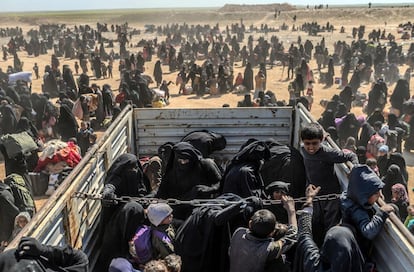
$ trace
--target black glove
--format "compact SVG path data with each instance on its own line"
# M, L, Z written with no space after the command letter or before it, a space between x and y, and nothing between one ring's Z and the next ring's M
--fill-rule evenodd
M116 189L114 185L110 184L106 184L103 190L102 195L102 205L105 207L107 207L118 204L118 202L114 199L116 198L115 189Z
M263 208L262 201L259 197L253 196L249 196L251 197L246 198L245 201L247 205L251 207L255 210L257 210Z
M40 256L45 256L48 251L48 247L38 242L35 238L29 237L23 237L20 242L17 249L16 253L19 258L30 257L37 258Z

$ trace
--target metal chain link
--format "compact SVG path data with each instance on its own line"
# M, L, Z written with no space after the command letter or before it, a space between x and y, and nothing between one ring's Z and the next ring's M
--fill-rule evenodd
M171 198L165 199L154 198L138 197L132 197L126 196L118 197L110 199L104 199L101 194L91 194L80 192L75 192L72 196L72 198L76 198L92 200L102 200L110 202L120 202L124 203L134 201L146 205L160 203L165 203L171 206L180 205L203 206L228 206L234 204L239 204L241 201L230 201L222 199L204 199L182 200L175 199ZM313 198L313 202L320 201L329 201L338 199L342 195L338 194L327 194L325 195L317 196ZM272 205L283 204L282 200L273 200L261 199L262 206L268 206ZM293 199L295 203L306 203L306 197L301 197L299 198L295 198Z

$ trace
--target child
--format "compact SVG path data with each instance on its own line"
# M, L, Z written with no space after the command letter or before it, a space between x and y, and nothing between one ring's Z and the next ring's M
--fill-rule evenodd
M358 164L358 158L354 152L344 153L343 151L328 147L322 144L324 137L324 132L321 126L316 123L312 123L302 128L301 133L301 137L303 144L301 151L304 159L304 163L307 176L307 185L313 184L317 187L321 187L320 195L333 194L337 194L341 193L341 187L338 178L335 173L334 168L336 163L352 162L354 164ZM339 200L331 200L317 203L314 207L313 219L314 239L318 246L322 244L326 231L333 226L339 223L341 216L340 211Z
M76 75L80 74L79 73L79 69L80 67L77 61L76 60L74 66Z
M34 63L34 67L33 68L36 78L37 79L39 79L39 68L37 64L38 63Z
M407 211L408 215L405 219L404 224L407 228L410 222L414 223L414 205L411 205L407 207Z
M81 123L79 131L76 136L78 144L81 150L81 155L84 156L88 149L91 145L90 141L90 137L93 133L93 130L90 126L89 122L83 121L81 121Z
M404 185L400 183L397 183L393 185L391 189L392 193L392 200L391 198L392 203L398 207L398 213L396 213L400 218L403 222L405 220L408 215L408 213L407 209L409 205L409 203L408 194Z
M314 99L313 98L313 82L311 79L308 83L307 89L305 97L307 99L308 103L308 108L310 112L311 110Z
M276 230L276 219L273 213L265 209L259 210L254 213L249 222L249 228L238 228L234 233L232 237L229 250L230 260L230 272L241 271L259 272L260 271L278 271L285 267L282 256L296 241L297 227L294 203L292 199L285 196L283 198L284 208L288 211L290 227L284 237L276 241L272 238Z
M161 85L160 86L160 90L164 91L165 92L164 96L167 101L170 99L170 95L168 86L172 83L174 82L170 81L167 84L166 80L163 80Z
M156 204L150 204L147 209L147 214L148 218L151 223L151 229L156 231L161 232L170 239L160 239L160 235L152 235L152 239L153 259L162 259L170 254L174 253L174 246L172 242L175 238L175 231L171 225L173 217L172 212L172 208L168 204L164 203L158 203Z
M107 67L104 62L101 62L101 67L102 75L103 79L106 79L108 77L107 72Z
M366 160L366 164L379 176L380 176L379 169L378 170L377 160L374 158L370 158Z
M368 250L370 245L370 241L374 239L381 231L390 212L394 211L393 206L386 204L381 206L379 210L375 212L373 208L374 203L379 199L384 184L375 172L366 165L361 165L359 166L354 166L350 174L348 189L341 199L342 219L342 224L348 226L356 232L356 238L359 243L362 252L367 256Z
M283 195L284 196L289 195L289 190L290 184L282 181L275 181L266 186L266 192L270 199L277 200L282 200ZM281 205L271 205L268 209L271 211L277 216L278 222L285 224L289 223L288 222L288 215L285 209L283 209Z
M107 66L108 76L108 78L113 78L113 72L112 74L113 66L113 61L114 60L110 59Z
M10 240L13 240L24 227L28 224L31 219L31 217L29 213L27 212L20 212L15 218L14 231L13 229L12 235Z

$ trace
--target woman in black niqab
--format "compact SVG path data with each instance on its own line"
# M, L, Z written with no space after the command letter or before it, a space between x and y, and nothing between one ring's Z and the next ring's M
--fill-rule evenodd
M365 260L359 246L351 229L345 226L333 226L326 235L320 251L312 238L312 234L310 233L299 234L299 235L294 264L294 271L299 272L350 272L360 272L364 271Z
M102 239L100 255L97 262L97 267L95 267L95 271L108 271L109 266L112 259L119 257L129 259L129 242L133 237L138 227L144 223L145 216L144 215L144 209L141 204L134 202L129 202L118 208L113 215L106 226Z
M233 193L243 197L256 196L262 198L266 198L266 195L264 191L264 183L260 171L263 162L269 160L271 155L269 148L264 141L253 141L248 144L243 145L241 150L235 155L223 176L223 193Z
M390 203L392 198L392 192L391 190L392 186L398 183L403 184L407 191L407 182L401 171L401 169L398 165L394 164L391 164L388 168L386 173L384 177L382 179L385 185L382 189L382 194L383 192L385 202Z
M62 104L60 107L60 112L57 124L56 123L57 128L57 132L61 135L62 141L67 141L71 138L76 137L78 131L78 127L79 127L75 117L71 110L66 104Z
M112 184L115 188L114 194L119 197L124 196L138 197L146 195L148 193L147 186L146 182L148 182L143 173L142 167L137 158L134 154L126 153L119 156L112 164L107 173L107 176L104 183L105 185Z

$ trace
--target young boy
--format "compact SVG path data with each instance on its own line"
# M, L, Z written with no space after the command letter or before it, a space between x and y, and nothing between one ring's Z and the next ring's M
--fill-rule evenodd
M273 213L265 209L259 210L254 213L249 222L249 228L238 228L234 233L232 237L229 250L230 260L230 272L248 271L251 272L274 271L281 271L285 266L282 255L296 243L297 225L293 199L283 196L284 207L288 211L289 219L289 227L284 237L276 241L272 238L276 231L276 219Z
M75 70L75 74L78 75L79 73L79 69L80 67L77 61L76 60L74 66Z
M335 163L343 163L348 161L358 165L358 157L352 152L348 153L328 147L322 144L324 137L324 132L321 126L316 123L312 123L302 128L301 133L301 137L303 144L301 151L304 161L307 179L307 186L311 184L321 188L320 195L333 194L337 194L341 193L341 187L334 169ZM341 216L340 212L339 199L334 200L316 202L314 206L313 219L314 239L319 247L322 243L325 235L328 229L339 223Z
M373 210L373 205L379 198L384 184L375 172L371 168L366 165L360 165L353 168L350 174L348 188L341 201L342 217L342 225L349 226L356 232L356 237L363 253L367 255L369 248L370 240L373 240L381 231L390 212L394 211L394 209L391 205L385 204L377 211Z
M34 63L34 67L33 68L36 78L37 79L39 79L39 68L37 64L38 63Z

